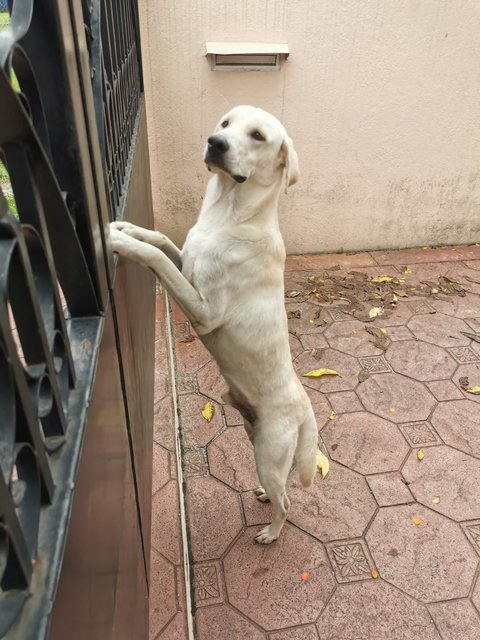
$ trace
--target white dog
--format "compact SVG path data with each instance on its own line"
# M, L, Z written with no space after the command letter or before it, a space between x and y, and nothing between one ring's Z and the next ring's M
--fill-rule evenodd
M277 205L281 190L295 183L299 177L297 154L284 128L276 118L261 109L248 106L238 106L224 116L207 143L204 160L214 175L209 182L198 221L189 233L181 251L163 234L118 221L111 224L111 238L114 251L153 270L188 318L204 344L216 360L230 389L223 399L242 413L247 433L254 447L257 472L262 486L256 492L260 500L270 500L273 506L273 521L256 535L256 541L267 544L277 539L286 519L290 503L285 490L286 480L294 458L303 487L311 485L316 471L317 425L310 401L293 369L290 351L283 285L285 250L278 224Z

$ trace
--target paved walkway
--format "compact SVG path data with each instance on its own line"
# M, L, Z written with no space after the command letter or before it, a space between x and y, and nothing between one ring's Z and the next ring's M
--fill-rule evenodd
M252 451L236 411L221 404L220 394L225 387L216 366L181 314L174 308L172 318L176 398L182 441L195 631L196 640L478 640L480 636L480 396L466 391L480 384L480 344L465 334L480 334L480 246L288 258L286 284L292 354L298 374L324 367L337 370L339 377L301 378L312 400L317 417L321 443L331 458L331 471L324 481L318 475L311 490L302 490L293 472L287 486L293 506L280 539L268 547L254 543L255 532L270 519L270 505L257 502L253 490L257 485ZM174 427L174 402L168 370L164 299L158 295L156 418L155 429L151 593L151 640L187 639ZM311 287L319 277L346 275L353 270L371 277L387 274L413 286L427 280L434 295L399 297L394 311L367 323L343 312L347 301L320 302ZM434 285L442 275L462 285L467 295L447 295ZM210 423L201 413L208 400L215 409ZM368 333L366 327L386 330Z

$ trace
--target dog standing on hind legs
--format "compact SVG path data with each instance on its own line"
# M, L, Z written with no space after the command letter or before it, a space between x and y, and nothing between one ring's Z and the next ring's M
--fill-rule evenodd
M181 251L163 234L119 221L111 223L111 238L114 251L152 270L185 314L206 347L214 357L229 388L223 399L242 414L248 436L253 445L257 472L261 485L256 493L261 501L270 500L273 507L273 521L256 535L256 540L266 545L277 539L286 520L290 504L286 491L286 480L294 458L303 487L312 484L316 470L317 425L310 401L293 368L289 345L287 318L284 303L284 278L285 248L278 224L278 202L280 193L299 179L298 160L292 142L281 123L269 113L251 106L238 106L222 117L213 135L208 138L204 159L213 176L208 183L204 200L197 222L189 232ZM323 471L328 471L328 460L322 456Z

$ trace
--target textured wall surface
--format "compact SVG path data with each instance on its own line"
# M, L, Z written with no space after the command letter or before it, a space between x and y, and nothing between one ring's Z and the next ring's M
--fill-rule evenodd
M404 0L397 2L386 0L211 0L202 3L191 0L140 1L154 206L156 225L180 244L196 217L208 176L201 157L206 140L221 114L236 104L253 104L269 110L283 121L300 155L302 179L281 201L281 224L289 253L388 248L480 241L480 37L480 3L476 0ZM206 40L288 42L292 54L280 72L213 72L203 52Z

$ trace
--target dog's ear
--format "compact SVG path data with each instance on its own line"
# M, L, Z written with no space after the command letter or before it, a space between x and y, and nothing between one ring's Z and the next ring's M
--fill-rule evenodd
M285 194L287 189L298 181L300 176L298 157L293 145L292 139L287 136L282 144L280 152L283 165L285 168Z

